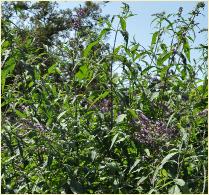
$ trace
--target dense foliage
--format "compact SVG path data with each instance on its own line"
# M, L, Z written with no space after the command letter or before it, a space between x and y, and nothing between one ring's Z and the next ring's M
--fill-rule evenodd
M205 3L199 3L188 15L184 16L182 6L175 14L160 13L154 14L152 25L157 29L153 32L150 46L146 48L135 40L130 37L126 27L128 18L134 16L127 4L123 3L121 14L113 16L103 16L99 5L85 1L85 5L75 9L58 10L54 2L3 2L2 7L2 42L1 46L2 54L1 87L2 95L1 99L2 113L1 150L2 168L1 193L8 193L188 193L208 193L208 155L207 109L208 89L207 60L208 49L207 40L203 43L196 45L197 36L207 35L207 29L199 29L199 16L204 8ZM117 37L121 35L124 39L124 43L116 44ZM108 38L111 34L114 38L113 46L108 43ZM199 54L194 57L190 55L194 49Z

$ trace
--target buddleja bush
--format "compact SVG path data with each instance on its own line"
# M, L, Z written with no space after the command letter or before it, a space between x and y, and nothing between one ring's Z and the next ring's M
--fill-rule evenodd
M204 3L199 3L186 19L183 15L183 7L175 14L158 13L153 15L156 30L153 34L150 46L146 48L130 38L126 28L128 18L135 16L130 10L128 4L123 3L122 13L111 18L99 18L99 24L102 28L99 34L85 39L80 30L82 26L82 17L87 11L81 8L76 11L79 20L74 21L74 37L68 42L59 45L52 51L48 51L48 55L53 55L55 62L44 72L42 68L45 62L40 62L43 54L33 49L33 40L27 38L23 44L28 53L24 55L20 46L21 38L18 34L18 29L12 28L4 22L4 28L8 28L8 39L2 43L2 137L2 193L207 193L207 85L207 44L196 45L196 37L201 35L207 30L198 28L198 17L204 7ZM22 63L22 74L13 74L16 63ZM114 37L114 43L112 47L105 42L109 34ZM191 53L193 49L199 51L200 59L192 59ZM121 34L125 42L116 46L117 37ZM121 76L113 70L118 67L122 70ZM199 71L202 75L198 79Z

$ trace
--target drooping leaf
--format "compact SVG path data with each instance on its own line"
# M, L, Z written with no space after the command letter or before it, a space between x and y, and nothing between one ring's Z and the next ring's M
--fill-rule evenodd
M141 159L137 159L132 166L129 171L129 173L139 164L140 160Z
M62 112L58 115L57 120L58 120L68 111L64 111Z
M156 169L153 176L152 183L154 184L155 181L158 173L163 167L165 163L167 163L172 157L178 153L179 152L174 152L170 153L163 159L161 163Z
M118 116L116 120L117 124L118 123L122 122L126 117L126 114L122 114Z
M168 122L167 123L166 127L167 129L169 125L173 118L176 113L174 112L169 118Z
M138 186L145 181L148 176L142 176L137 183L137 187Z
M110 148L109 149L110 151L113 146L119 134L118 132L113 138L111 144Z
M155 31L157 32L153 33L151 45L157 44L156 43L156 41L159 34L159 31Z
M48 70L48 74L50 74L56 72L56 69L55 69L57 65L58 64L53 64Z
M27 116L26 114L18 110L15 110L16 113L19 117L24 118Z
M99 95L90 106L91 107L97 102L100 100L105 98L109 93L109 91L105 91L105 92Z
M94 161L96 157L96 153L97 155L96 151L91 151L91 160Z
M185 181L182 179L174 179L174 181L177 185L182 186L186 185L185 184Z
M124 18L122 17L120 17L120 21L121 27L123 31L126 31L126 22Z
M98 39L100 40L100 39L108 33L111 29L112 28L104 28L99 35Z
M78 71L75 75L75 77L79 79L80 80L81 80L86 76L80 71Z
M127 47L129 39L129 33L126 31L120 31L124 39L125 43L125 47L127 50Z
M95 41L91 43L85 48L83 53L84 57L87 57L89 54L93 46L94 46L98 44L98 40Z
M71 191L75 194L79 194L83 193L83 187L79 182L74 179L72 179L70 183L70 187Z
M179 185L174 185L169 189L168 193L171 194L181 194L181 192L178 186Z
M160 46L163 51L163 52L167 52L167 48L166 44L162 43L161 45L160 43Z
M183 50L189 62L190 62L190 47L188 42L189 41L185 39L183 46Z
M149 149L145 148L147 149L144 150L148 157L152 156L151 155Z
M138 117L138 116L135 110L131 109L128 109L128 111L136 120Z
M158 57L157 62L158 67L159 66L163 65L164 62L168 59L169 59L169 58L172 54L172 52L167 52L169 53L163 54L163 55Z
M150 100L152 101L158 98L159 96L159 92L157 91L158 92L153 92L151 97Z
M7 71L2 70L1 73L1 86L2 94L4 91L5 83L6 81Z

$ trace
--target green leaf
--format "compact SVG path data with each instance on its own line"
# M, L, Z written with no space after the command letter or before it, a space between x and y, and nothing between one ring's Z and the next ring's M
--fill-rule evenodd
M28 116L26 114L18 110L15 110L15 112L18 116L22 118L26 118Z
M68 111L64 111L58 115L57 120L58 120Z
M111 144L110 148L109 149L110 151L113 146L119 134L118 132L113 138Z
M138 182L137 181L137 186L138 186L145 181L148 176L142 176Z
M83 193L83 187L79 182L74 179L72 179L70 183L70 187L71 191L75 194L79 194Z
M161 45L160 43L160 46L163 51L163 52L167 52L167 48L166 44L162 43Z
M120 21L121 27L123 31L126 31L126 22L124 18L122 17L120 17Z
M96 157L96 153L97 155L96 151L91 151L91 159L93 162Z
M121 49L122 45L119 46L114 49L114 54L118 54L119 50Z
M48 70L48 74L55 73L56 71L56 69L55 69L57 65L58 64L53 64Z
M151 45L157 44L156 43L156 41L159 34L159 31L158 31L154 33L153 33Z
M167 53L161 56L157 59L157 65L159 66L163 65L163 64L172 54L172 52L168 52L170 53Z
M189 62L190 62L190 47L188 42L189 41L185 39L185 41L183 45L183 50Z
M126 44L125 47L125 49L127 49L129 38L129 33L126 31L120 31L123 37Z
M4 91L5 84L7 73L7 71L2 70L1 75L1 84L2 94Z
M118 116L116 120L117 123L119 123L123 121L126 117L128 115L124 114L122 114Z
M141 159L137 159L132 166L129 171L129 173L139 164L140 160Z
M47 166L50 168L51 165L53 160L53 155L49 154L48 157L47 162Z
M7 72L8 73L12 74L13 71L15 67L16 63L15 64L15 59L13 58L9 58L11 59L7 60L3 68L3 70Z
M80 67L81 72L86 76L88 73L88 69L87 65L84 65Z
M97 45L98 44L98 40L96 41L95 41L91 43L84 49L84 54L83 52L84 57L87 57L89 54L93 46Z
M164 169L162 169L161 172L163 176L167 177L168 175L167 171Z
M185 184L185 181L182 179L174 179L174 181L177 185L182 186L186 185Z
M154 184L155 181L158 173L163 167L165 163L167 163L172 157L178 153L179 152L173 152L169 154L162 160L161 164L156 168L156 169L153 176L152 183Z
M86 77L87 77L88 73L89 73L87 65L82 65L84 66L81 66L79 70L76 74L75 76L80 80L81 80Z
M104 93L99 95L99 98L98 96L90 106L91 107L97 102L100 100L105 98L109 93L109 91L105 91Z
M159 96L159 92L153 92L151 97L150 100L153 101L153 100L158 98Z
M131 109L128 109L128 112L136 119L138 119L138 116L135 110Z
M151 155L149 149L145 148L147 149L144 150L148 157L152 156Z
M19 155L20 154L17 154L13 156L8 159L4 162L4 164L9 163L11 162L9 161L11 161Z
M76 77L80 80L81 80L86 76L80 71L79 71L75 74L75 78Z
M32 80L28 85L29 88L33 86L34 84L34 82Z
M169 189L168 194L181 194L181 192L178 186L179 185L174 185Z
M135 45L130 49L132 53L133 52L134 52L138 49L139 45L138 43L137 45Z
M174 112L169 118L168 122L167 123L166 127L167 129L171 121L176 113Z
M110 28L106 28L102 30L98 38L99 40L104 36L108 33L106 32L108 32L112 29Z

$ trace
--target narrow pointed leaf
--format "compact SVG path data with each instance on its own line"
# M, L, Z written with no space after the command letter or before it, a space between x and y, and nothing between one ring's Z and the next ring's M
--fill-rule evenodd
M134 163L132 167L130 169L129 173L139 164L140 160L141 159L137 159Z
M119 134L118 132L113 138L112 141L111 145L109 149L110 151L113 146Z

